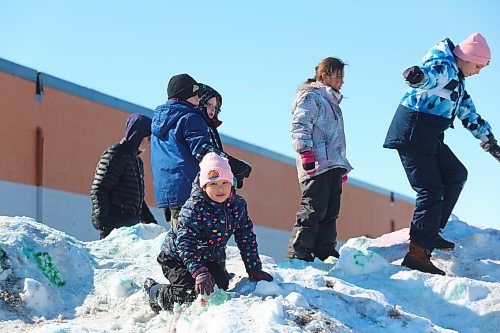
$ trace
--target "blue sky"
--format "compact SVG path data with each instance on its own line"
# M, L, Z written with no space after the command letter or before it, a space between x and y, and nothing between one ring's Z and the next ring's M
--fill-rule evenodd
M222 126L219 132L293 157L290 136L290 108L297 87L307 78L313 75L315 66L323 57L336 56L347 62L342 107L345 120L349 159L354 168L351 177L413 197L414 193L408 183L396 152L381 147L394 112L406 88L401 73L405 68L419 63L428 48L447 36L457 44L473 32L481 32L489 43L492 53L492 63L478 75L467 79L466 86L476 105L479 114L491 124L496 137L500 139L500 59L500 4L495 1L402 1L257 1L247 2L227 1L193 2L175 1L115 1L0 1L0 57L152 109L166 100L166 84L172 75L187 72L199 81L211 85L223 95ZM447 131L445 140L469 171L468 180L454 213L468 223L500 227L500 165L479 147L479 142L456 121L454 130Z

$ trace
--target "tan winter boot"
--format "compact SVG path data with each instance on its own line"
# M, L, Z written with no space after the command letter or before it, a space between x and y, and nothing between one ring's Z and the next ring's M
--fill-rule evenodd
M419 245L412 241L410 241L409 251L406 255L401 265L411 269L418 270L422 272L434 274L445 275L445 272L438 268L434 266L430 260L431 256L431 251Z

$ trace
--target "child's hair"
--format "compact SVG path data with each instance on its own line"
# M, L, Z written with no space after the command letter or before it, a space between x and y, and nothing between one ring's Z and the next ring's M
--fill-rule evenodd
M329 57L320 61L320 62L315 68L315 77L307 79L304 83L310 83L320 81L321 83L322 74L325 73L328 75L330 75L335 72L339 71L343 71L345 64L342 60L333 57Z

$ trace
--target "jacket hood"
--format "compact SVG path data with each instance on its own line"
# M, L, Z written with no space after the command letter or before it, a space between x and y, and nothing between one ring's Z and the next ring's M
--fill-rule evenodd
M320 82L313 82L311 83L305 83L298 88L296 98L292 106L292 114L296 107L308 93L312 92L321 96L325 99L331 104L339 105L342 99L342 95L340 92L336 91L332 88Z
M216 90L209 86L205 84L198 84L201 86L200 105L205 103L210 99L214 97L216 97L219 102L220 106L222 106L222 97Z
M429 49L422 59L423 66L429 66L435 63L441 63L445 62L457 67L455 59L453 53L455 47L453 43L450 39L446 38Z
M201 106L207 103L211 98L216 97L219 103L219 106L221 109L222 105L222 98L221 94L216 91L216 90L209 86L203 83L199 84L201 88L200 102L200 106ZM220 108L219 110L214 116L211 120L213 123L215 127L219 127L222 123L222 121L218 119L218 115L220 112Z
M176 126L179 119L183 116L189 113L197 112L203 115L202 109L191 104L187 102L180 101L174 100L168 100L166 103L157 107L154 112L154 115L151 127L152 133L159 138L165 138L167 133Z
M144 138L151 135L151 124L152 120L148 117L138 113L134 113L128 117L126 124L125 139L130 143L131 147L137 150L140 144Z

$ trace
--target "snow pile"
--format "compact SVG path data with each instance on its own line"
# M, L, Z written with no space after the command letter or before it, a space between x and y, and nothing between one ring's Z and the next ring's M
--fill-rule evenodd
M248 280L237 247L228 247L227 270L235 274L228 291L218 290L206 299L206 305L198 299L191 305L176 306L174 312L162 312L158 315L151 311L140 287L147 276L166 283L156 259L165 234L164 228L154 225L142 225L114 230L106 240L85 243L26 218L0 217L0 332L179 332L448 332L500 332L500 253L498 249L500 238L498 230L477 228L457 220L450 221L444 236L458 244L453 252L435 251L433 261L448 274L437 276L409 270L399 265L408 247L408 228L374 239L361 237L348 240L340 250L341 258L325 263L318 260L312 263L290 260L276 262L262 255L264 269L274 276L274 281L254 283Z
M2 287L2 300L0 314L0 320L20 318L18 312L23 316L42 316L47 318L64 317L70 318L74 317L75 308L81 304L93 288L94 270L94 263L84 244L72 237L27 218L12 218L0 217L0 247L3 254L2 269L0 276L0 283Z

